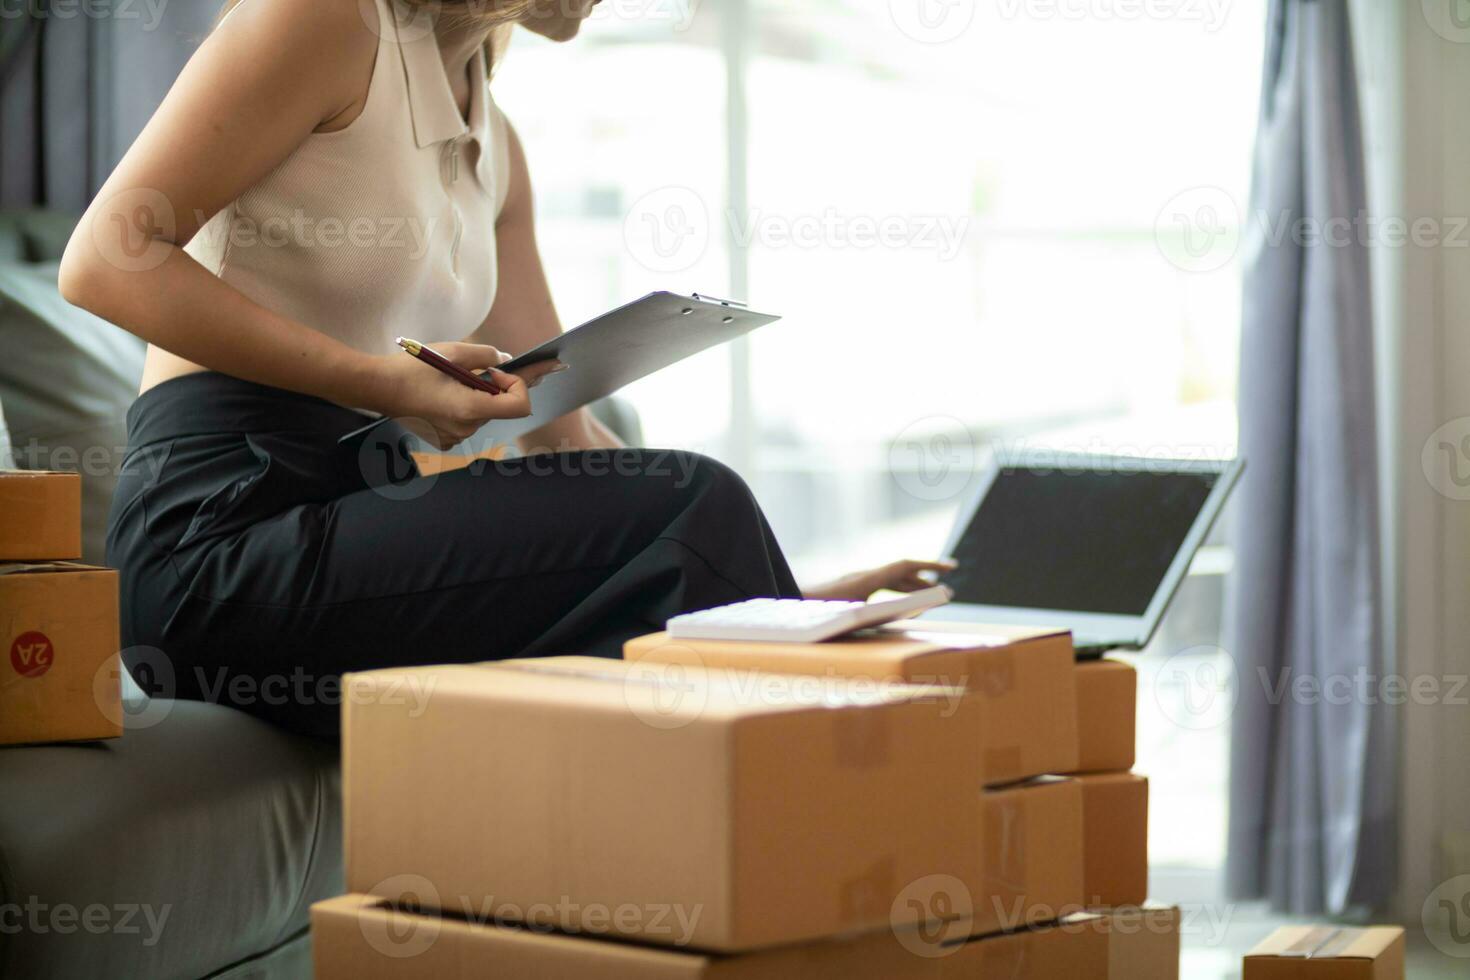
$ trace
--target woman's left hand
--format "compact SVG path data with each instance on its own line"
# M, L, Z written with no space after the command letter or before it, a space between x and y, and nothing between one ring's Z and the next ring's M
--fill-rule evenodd
M806 598L866 601L873 593L885 589L902 592L911 592L932 586L937 575L954 570L957 566L953 559L930 560L900 560L876 568L853 573L828 583L802 590Z

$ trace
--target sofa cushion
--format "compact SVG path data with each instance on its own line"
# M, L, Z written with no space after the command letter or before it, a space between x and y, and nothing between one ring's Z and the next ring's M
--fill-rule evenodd
M17 263L56 262L60 260L78 217L68 212L43 209L25 210L8 210L0 213L0 263Z
M280 946L306 928L310 903L342 892L340 788L336 746L294 737L233 709L211 704L155 699L142 711L135 704L122 739L87 744L0 748L0 965L0 976L198 978Z
M58 293L56 264L0 264L0 349L0 396L7 415L15 463L22 468L76 470L83 475L83 558L101 564L107 513L126 441L125 413L136 396L145 348L140 340L108 322L66 303Z

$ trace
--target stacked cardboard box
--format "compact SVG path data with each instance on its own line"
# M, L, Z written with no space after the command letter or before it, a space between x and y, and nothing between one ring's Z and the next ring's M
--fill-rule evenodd
M1148 781L1131 771L1135 761L1137 676L1130 664L1114 658L1077 661L1069 633L1059 631L943 622L892 623L879 635L815 644L743 643L673 640L661 632L627 643L624 656L633 661L746 672L771 671L883 681L938 682L964 687L982 716L982 771L986 850L984 885L973 906L973 932L980 935L1053 921L1078 910L1140 906L1147 898Z
M1079 746L1078 765L1073 772L1082 790L1085 834L1084 894L1089 907L1135 906L1145 901L1148 890L1148 780L1131 771L1135 762L1137 690L1137 673L1131 665L1115 658L1080 661L1075 668Z
M550 978L557 980L870 980L1150 980L1177 975L1179 909L1160 908L1075 917L1056 924L951 943L930 955L921 954L903 935L883 931L730 955L615 941L511 923L406 910L380 897L351 894L317 904L311 912L316 977L361 980L440 980L477 977Z
M118 590L116 571L75 563L81 552L80 477L73 473L0 471L0 658L0 745L109 738L122 734L119 663Z
M1068 634L1044 629L910 629L822 644L674 643L661 634L630 642L623 662L574 657L369 672L348 677L344 710L347 896L316 907L313 920L318 977L542 976L930 978L970 977L1177 978L1178 910L1154 910L1145 929L1128 927L1141 913L1103 907L1141 902L1147 879L1118 851L1146 825L1133 777L1115 771L1082 775L1080 676Z

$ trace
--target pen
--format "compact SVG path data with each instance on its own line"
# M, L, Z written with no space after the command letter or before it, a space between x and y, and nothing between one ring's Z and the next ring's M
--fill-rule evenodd
M405 337L398 337L395 342L407 353L433 368L453 378L466 386L493 394L502 394L502 389L490 382L461 367L419 342Z

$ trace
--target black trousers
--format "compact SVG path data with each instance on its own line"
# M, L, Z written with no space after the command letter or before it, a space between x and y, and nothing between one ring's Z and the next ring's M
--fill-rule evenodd
M407 456L408 438L391 425L345 446L337 439L360 424L362 416L321 400L206 372L165 382L142 395L128 413L129 445L110 517L107 560L121 572L124 661L141 684L155 693L235 705L298 732L331 737L337 732L341 673L382 667L576 653L617 657L625 639L657 629L676 613L757 596L795 596L798 588L763 515L744 482L726 466L697 454L639 449L552 454L489 462L436 476L420 476Z

